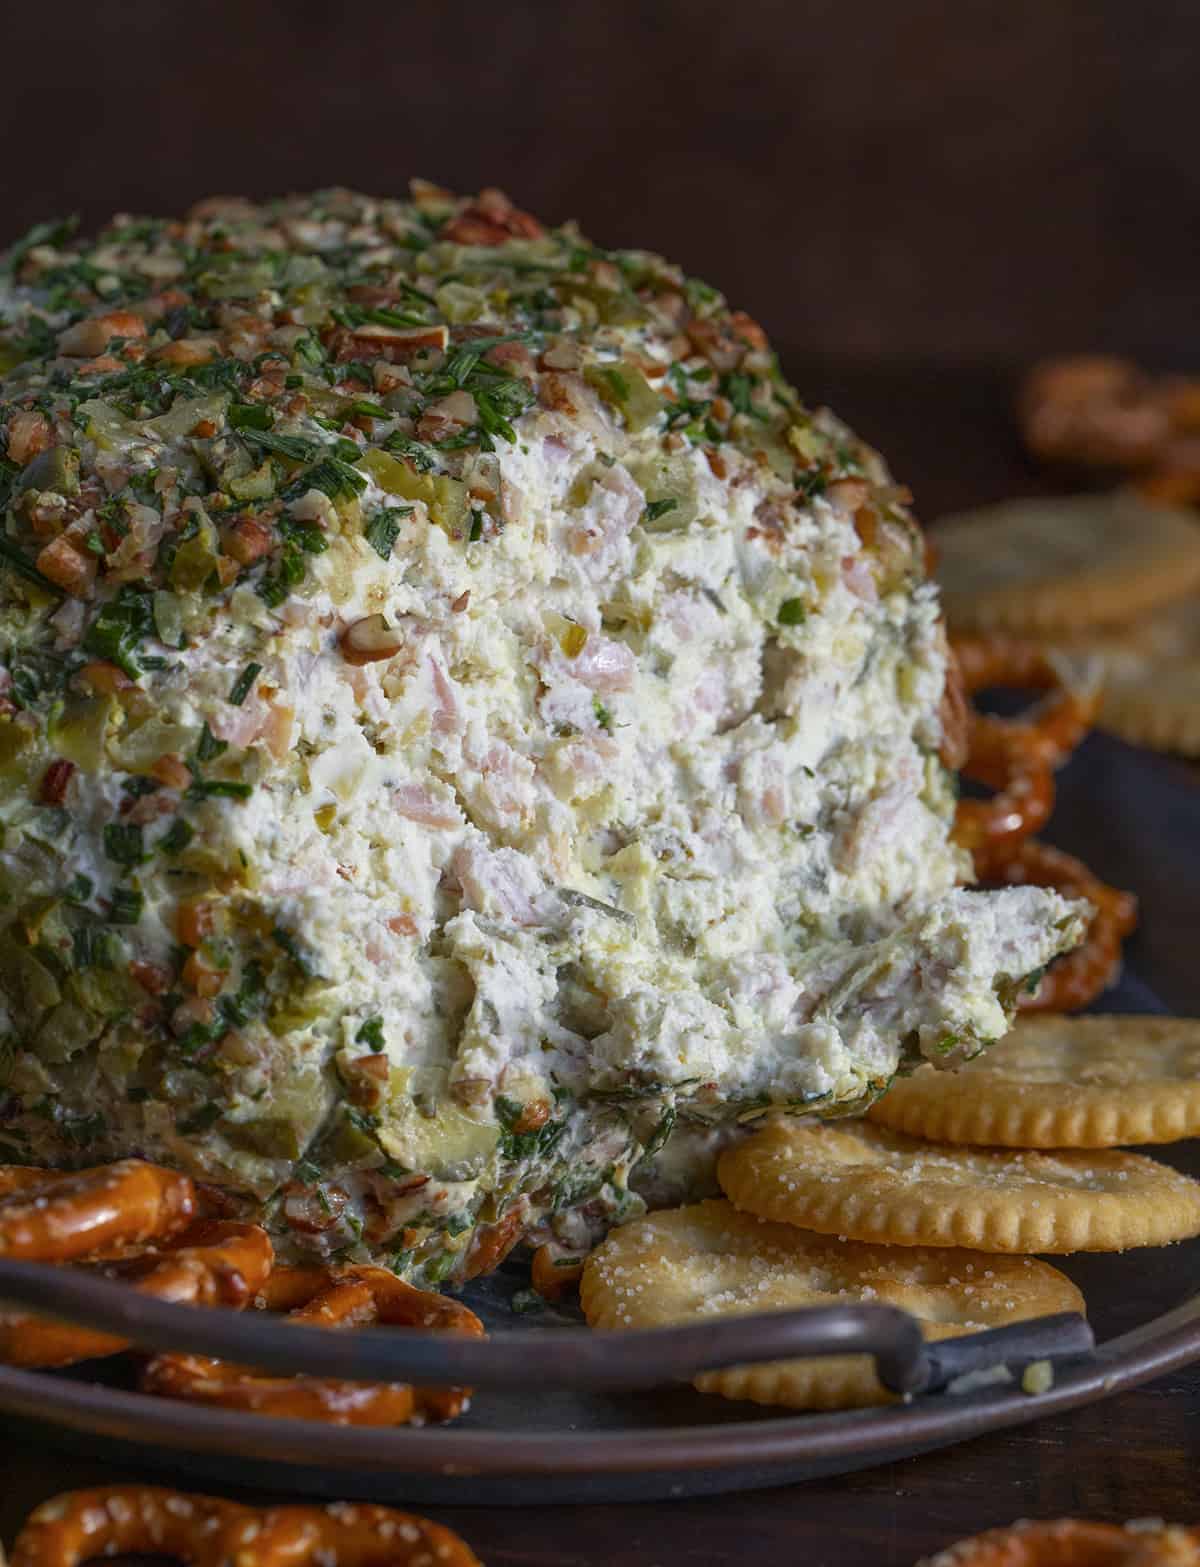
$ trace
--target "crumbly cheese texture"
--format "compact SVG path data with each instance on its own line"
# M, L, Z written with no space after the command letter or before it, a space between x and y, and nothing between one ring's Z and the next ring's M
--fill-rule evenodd
M865 1101L914 1059L955 1060L1003 1033L1020 983L1079 937L1078 909L1049 891L965 891L965 857L948 842L954 781L938 759L946 645L917 530L879 459L828 413L810 413L782 379L760 327L656 255L599 250L569 226L549 232L493 190L467 201L419 183L406 203L337 191L265 204L209 201L177 223L120 218L90 243L49 225L10 251L3 284L0 584L0 1133L5 1157L64 1163L135 1151L195 1170L264 1203L280 1235L327 1254L380 1256L425 1281L477 1272L526 1231L572 1235L630 1208L632 1176L709 1170L720 1128L779 1104L830 1112Z

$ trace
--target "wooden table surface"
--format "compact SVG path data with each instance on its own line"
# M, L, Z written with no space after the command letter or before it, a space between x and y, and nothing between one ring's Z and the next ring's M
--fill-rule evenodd
M964 1535L1023 1516L1046 1518L1075 1513L1107 1520L1152 1516L1200 1519L1195 1476L1200 1457L1200 1367L1193 1367L1107 1402L947 1450L850 1476L760 1492L692 1502L515 1510L464 1507L426 1510L462 1533L490 1567L684 1567L747 1561L758 1567L803 1563L805 1567L902 1567ZM916 490L919 514L930 519L950 508L1045 486L1019 452L1007 420L1009 378L991 372L853 371L793 364L795 379L814 396L829 396L853 423L888 452L898 477ZM0 1433L0 1538L7 1544L35 1503L66 1487L110 1481L157 1478L105 1466L101 1441L94 1461L54 1456ZM1180 1273L1180 1296L1197 1273L1200 1241L1169 1254ZM1186 917L1176 939L1195 945ZM1139 1269L1137 1255L1120 1259L1122 1267ZM177 1483L186 1489L188 1476L181 1465Z

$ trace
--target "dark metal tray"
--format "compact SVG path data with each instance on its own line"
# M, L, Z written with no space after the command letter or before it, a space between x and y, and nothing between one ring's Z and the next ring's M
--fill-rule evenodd
M484 1344L390 1333L278 1332L267 1319L166 1306L73 1273L0 1262L0 1295L122 1330L141 1342L229 1354L271 1368L295 1366L332 1375L466 1381L480 1388L471 1412L449 1428L338 1428L214 1410L144 1396L117 1381L119 1361L56 1374L0 1368L0 1408L35 1441L169 1474L190 1485L429 1504L519 1504L669 1498L764 1486L871 1466L1107 1397L1200 1357L1200 1240L1131 1255L1055 1258L1083 1289L1098 1348L1079 1318L1058 1318L925 1347L906 1314L879 1307L784 1313L647 1334L590 1335L571 1310L514 1315L510 1298L526 1281L517 1263L470 1287L466 1297L486 1320L492 1338ZM1097 737L1090 740L1064 775L1053 837L1143 898L1143 928L1129 948L1129 970L1104 1009L1200 1011L1200 979L1183 958L1200 926L1200 786L1191 770ZM897 1391L923 1388L905 1401L871 1410L796 1416L699 1395L686 1386L686 1373L704 1365L856 1350L874 1353L881 1377ZM999 1362L1014 1368L1017 1380L961 1392L943 1390L959 1374ZM1022 1363L1055 1356L1055 1385L1035 1396L1019 1389ZM1200 1176L1200 1145L1188 1143L1160 1151L1171 1163Z

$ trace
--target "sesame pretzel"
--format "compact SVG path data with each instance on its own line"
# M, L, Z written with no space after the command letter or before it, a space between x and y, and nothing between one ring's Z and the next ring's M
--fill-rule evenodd
M183 1354L165 1354L154 1357L143 1371L142 1390L169 1397L276 1416L345 1425L387 1426L455 1418L467 1406L469 1388L419 1388L403 1383L362 1383L307 1376L275 1377L207 1357ZM287 1312L290 1321L337 1329L380 1324L483 1337L483 1325L471 1310L448 1298L414 1288L380 1267L356 1266L341 1268L281 1268L272 1273L256 1302L262 1309Z
M956 810L953 839L973 854L978 875L984 877L1024 840L1042 829L1052 813L1055 797L1053 770L1062 765L1086 734L1097 707L1098 694L1069 689L1042 648L1010 637L959 637L953 641L943 708L943 729L948 713L955 713L955 731L943 745L956 741L962 773L995 791L989 800L962 799ZM959 705L979 690L992 686L1031 688L1048 693L1032 712L1014 720L981 714L967 707L965 723L958 716ZM966 733L965 757L961 742L964 726Z
M1055 801L1055 787L1052 771L1046 766L1024 767L984 766L976 764L964 767L965 774L993 788L993 794L986 800L963 798L958 801L952 833L954 841L972 853L977 877L987 877L994 866L1005 863L1009 854L1046 824L1052 813Z
M273 1248L266 1231L257 1225L227 1221L201 1221L167 1244L97 1267L104 1277L124 1281L143 1294L174 1303L243 1309L268 1279L273 1262ZM30 1368L60 1367L83 1360L120 1353L130 1346L125 1340L34 1315L0 1312L0 1362Z
M1032 711L1014 720L976 713L971 720L969 771L972 765L990 765L1018 756L1030 764L1056 768L1066 761L1088 732L1098 710L1099 693L1070 688L1044 649L1036 644L1005 636L956 636L952 644L967 696L992 686L1042 691L1046 694Z
M481 1567L475 1555L457 1535L425 1519L384 1507L341 1505L256 1508L212 1498L153 1487L132 1485L70 1492L44 1503L29 1518L14 1544L11 1567L74 1567L103 1556L134 1554L170 1557L190 1567L218 1567L235 1561L238 1567L427 1567Z
M63 1263L98 1254L108 1248L139 1246L166 1239L179 1231L197 1215L197 1198L194 1184L188 1176L134 1158L77 1172L59 1172L20 1166L0 1166L0 1256L11 1260Z
M1200 1545L1197 1531L1169 1526L1132 1527L1069 1519L1046 1522L1021 1522L1006 1528L994 1529L960 1542L921 1563L917 1567L1173 1567L1196 1567L1200 1562Z
M962 773L994 790L989 800L960 799L956 811L952 838L971 852L978 881L1053 887L1068 896L1087 898L1094 910L1084 943L1052 966L1034 992L1021 995L1019 1006L1028 1011L1072 1011L1097 997L1111 980L1120 959L1122 940L1136 925L1137 899L1098 880L1081 861L1034 839L1049 819L1055 803L1054 770L1062 765L1085 736L1096 709L1099 693L1071 690L1040 646L1005 636L953 638L942 709L944 745L961 753L964 728L967 741ZM972 711L968 697L989 686L1032 688L1048 693L1032 712L1010 720Z

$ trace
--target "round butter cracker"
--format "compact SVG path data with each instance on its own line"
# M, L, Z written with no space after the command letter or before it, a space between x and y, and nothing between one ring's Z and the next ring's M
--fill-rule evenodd
M1128 620L1200 587L1200 525L1189 512L1155 505L1126 490L1109 494L1013 501L946 518L934 534L938 555L938 573L948 620L953 628L1047 635Z
M1028 1258L986 1258L956 1250L897 1249L842 1241L755 1218L723 1200L709 1200L688 1207L652 1213L614 1230L586 1262L581 1288L582 1306L590 1326L603 1332L649 1328L806 1306L871 1303L897 1305L916 1316L929 1340L957 1336L1037 1316L1084 1310L1083 1298L1073 1283L1050 1265ZM769 1405L826 1410L877 1404L891 1399L876 1377L870 1356L852 1355L737 1366L701 1374L693 1381L698 1390Z
M717 1171L723 1190L737 1206L762 1217L852 1239L901 1246L958 1246L987 1253L1118 1251L1133 1247L1159 1245L1200 1234L1200 1183L1144 1156L1107 1150L1042 1153L940 1145L912 1138L866 1121L818 1123L777 1120L721 1156Z
M1174 604L1156 609L1130 625L1090 634L1084 641L1069 645L1096 658L1102 671L1103 688L1097 723L1131 743L1194 756L1200 754L1200 597L1191 597Z
M1018 1021L1009 1036L954 1071L939 1071L927 1065L897 1082L867 1111L871 1122L935 1142L997 1145L1026 1149L1105 1148L1134 1143L1165 1143L1200 1134L1200 1020L1126 1016L1064 1016L1047 1014Z

